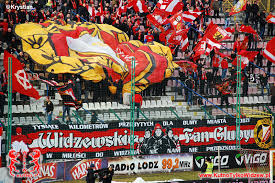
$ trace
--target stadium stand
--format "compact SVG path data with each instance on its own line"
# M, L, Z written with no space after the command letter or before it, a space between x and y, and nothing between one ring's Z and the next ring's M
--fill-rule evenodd
M193 95L193 105L187 105L186 89L180 83L173 79L169 79L160 84L155 84L147 89L142 93L144 101L141 110L144 115L140 115L140 120L149 119L199 119L208 118L206 111L214 117L227 115L210 103L212 103L218 106L221 104L221 98L211 82L212 91L208 94L200 94L198 85L194 90L207 99L202 101L200 96ZM32 1L27 2L34 7L45 10L45 14L41 10L38 14L33 11L25 12L26 20L15 12L10 12L4 7L1 11L1 19L0 24L4 27L0 30L1 35L8 34L5 36L1 36L0 64L3 69L3 47L19 56L21 49L20 40L16 40L16 44L11 40L14 36L10 30L5 30L4 25L6 21L10 29L16 23L23 23L26 21L40 22L40 20L53 19L65 17L65 21L70 21L70 18L76 21L82 21L85 19L95 22L99 22L98 17L92 17L77 4L81 19L75 16L71 3L68 8L72 10L69 14L63 3L56 3L60 1L55 1L51 8L47 6L45 1L42 1L37 4ZM121 104L114 100L113 97L98 95L98 92L103 88L102 83L92 85L92 87L100 89L98 91L92 90L88 94L88 101L85 101L85 87L84 80L81 79L81 99L84 101L83 106L78 112L85 123L90 123L91 115L83 110L94 111L98 114L98 118L105 122L111 121L130 120L129 106ZM45 121L45 98L49 93L47 84L35 81L32 82L34 86L42 97L38 100L27 98L18 93L14 94L14 102L12 108L15 124L28 124L41 123L40 120ZM242 106L257 111L266 111L264 106L268 106L275 113L275 108L270 104L271 98L265 87L263 96L261 93L261 81L260 77L264 72L275 73L275 66L269 61L263 57L260 64L262 69L257 68L254 64L249 64L247 69L250 72L249 77L248 95L241 97ZM126 17L123 15L133 15L128 22L126 20L126 28L121 25L113 24L128 34L131 39L138 37L133 27L137 19L141 18L142 22L138 27L144 37L149 30L153 29L144 18L145 15L137 16L131 8L128 12L123 14L119 20L122 24ZM190 53L195 43L193 35L189 35L190 45L185 53L177 49L173 60L190 60ZM26 68L42 76L48 77L48 73L45 73L41 67L25 56L22 60ZM56 91L51 97L54 107L54 117L58 116L61 117L62 110L62 99ZM224 41L221 49L222 53L229 55L233 51L235 35ZM234 104L236 104L236 91L229 96L229 106L220 106L224 111L230 114L235 114ZM211 21L221 27L225 27L225 17L224 13L220 13L220 18L214 18L211 10L211 15L207 22L204 22L204 26L208 25ZM264 47L274 34L273 26L272 33L265 31L263 39L258 44L256 49ZM112 16L111 25L115 19L114 14L116 10L115 6L107 7L110 5L104 4L108 10L104 13ZM204 66L207 70L212 68L212 62L209 56L204 59ZM176 70L172 77L181 80L184 84L186 80L181 78L182 71ZM242 16L236 16L236 20L231 19L230 27L234 27L234 22L243 22ZM268 76L268 81L269 89L274 83L274 77ZM154 33L154 40L159 41L160 30ZM229 70L225 77L231 77L232 63L229 63ZM245 33L239 33L240 41L244 41ZM60 82L66 76L60 74L57 76ZM95 7L99 7L99 1L94 1ZM149 0L148 4L152 5L157 2ZM217 76L223 75L220 67ZM160 86L165 88L162 92L158 91ZM225 2L223 5L226 10L228 3ZM269 26L266 22L265 29L268 30ZM73 117L71 122L75 123L76 121ZM5 114L8 108L5 104ZM205 106L205 112L200 106ZM260 32L259 27L255 30ZM3 83L3 73L1 75ZM254 63L257 62L256 57ZM53 10L58 10L58 13Z

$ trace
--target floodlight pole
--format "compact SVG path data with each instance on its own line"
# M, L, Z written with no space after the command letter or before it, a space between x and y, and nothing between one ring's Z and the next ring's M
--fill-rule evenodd
M236 106L236 149L240 149L241 148L240 139L240 126L241 110L241 105L240 101L241 91L241 56L239 55L237 55L237 86L236 99L237 97Z
M10 56L8 59L8 118L7 133L6 150L7 155L11 147L11 140L12 124L12 59Z
M133 156L135 155L135 151L134 144L135 146L134 137L135 117L135 59L133 56L131 59L131 98L130 102L131 106L130 110L131 110L130 128L130 155Z

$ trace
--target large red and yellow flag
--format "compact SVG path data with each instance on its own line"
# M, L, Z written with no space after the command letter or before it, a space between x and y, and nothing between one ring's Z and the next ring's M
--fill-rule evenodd
M247 0L239 0L232 8L230 13L229 14L229 15L233 15L241 12L242 11L246 10L246 8Z
M44 66L49 73L52 69L54 73L68 73L80 75L83 79L95 82L99 82L106 79L111 87L109 87L112 93L116 93L116 87L123 83L123 93L131 91L131 65L132 57L135 61L135 91L139 92L145 89L151 84L160 82L164 79L170 77L177 66L172 60L172 55L169 47L163 45L155 42L144 44L139 41L130 40L126 33L110 25L104 24L96 24L88 22L82 23L74 23L62 25L57 22L50 21L39 24L34 23L20 24L15 26L15 34L21 38L22 42L23 51L29 54L35 62Z

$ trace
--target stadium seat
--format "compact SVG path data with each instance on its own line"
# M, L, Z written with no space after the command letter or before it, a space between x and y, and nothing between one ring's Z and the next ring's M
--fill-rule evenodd
M111 109L112 107L112 103L110 102L106 102L106 109Z
M217 105L220 105L221 103L221 98L218 98L217 101Z
M263 97L264 103L270 103L270 101L268 97L269 96L265 96Z
M90 110L94 110L95 108L95 107L94 103L89 103L88 106L89 106L88 109Z
M158 107L157 104L155 100L151 100L151 104L150 107L153 108Z
M212 18L212 21L215 25L216 23L216 18Z
M26 123L33 123L33 120L31 116L27 116L26 119Z
M160 117L161 116L161 112L159 111L155 111L155 115L156 117Z
M254 96L253 101L253 102L251 103L256 104L260 103L258 97L259 96Z
M86 117L86 121L89 122L91 121L91 114L86 114L85 117Z
M116 102L112 102L112 109L118 109L118 103Z
M150 118L155 118L155 111L150 111Z
M172 101L170 100L168 100L167 103L167 107L173 107L174 106Z
M58 100L62 100L62 99L59 93L57 91L55 94L55 99Z
M17 107L18 113L24 113L23 105L18 105ZM21 120L20 119L20 121L21 121Z
M109 113L104 113L103 116L104 121L109 121L110 119Z
M259 96L258 98L258 102L261 103L266 103L264 101L264 97L263 96Z
M101 108L100 103L99 102L95 102L94 105L94 110L100 110Z
M172 112L169 110L167 110L166 113L166 118L172 118L170 117L175 116L176 117L174 113L173 114L172 116Z
M240 103L246 104L250 103L248 101L248 97L244 97L243 100L244 101Z
M101 102L100 104L100 108L101 110L105 110L106 108L106 103L105 102Z
M252 96L249 96L248 99L248 104L253 104L254 101Z
M129 109L130 107L131 106L125 105L118 103L118 108L121 109Z
M30 111L33 112L37 112L37 109L35 104L31 105L30 106Z
M105 121L103 115L104 114L98 114L98 119L101 120Z
M25 124L26 122L25 117L21 117L19 118L20 120L20 124Z
M230 97L228 98L229 104L234 104L234 98L233 97Z
M110 113L110 115L109 119L112 120L116 120L117 119L115 115L113 114L115 113Z
M131 112L126 112L126 120L130 120L131 118Z
M13 117L13 119L14 123L15 123L19 124L20 122L20 121L19 117Z
M24 112L27 113L31 113L31 110L29 105L24 105Z
M162 100L157 100L156 102L156 106L159 107L163 107L162 104Z
M150 112L149 111L145 111L143 112L146 117L149 118L150 118Z
M168 105L168 104L167 100L162 100L161 103L162 108L163 107L167 107Z
M36 105L37 112L45 112L45 107L44 109L43 104L40 103Z
M127 117L126 112L121 112L121 116L120 116L122 120L126 120Z
M12 105L12 113L18 113L17 106L16 105ZM8 109L8 106L7 107ZM7 109L7 111L8 111L8 110Z

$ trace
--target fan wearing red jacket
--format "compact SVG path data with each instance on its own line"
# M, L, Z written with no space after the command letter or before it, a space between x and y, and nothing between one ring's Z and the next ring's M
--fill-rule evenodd
M204 68L202 68L202 73L200 79L200 94L203 95L205 94L205 90L204 92L205 88L205 84L207 79L206 73Z
M228 63L226 59L224 58L221 63L222 70L222 74L221 78L224 79L226 76L228 68Z
M213 77L215 77L216 76L219 69L219 59L217 54L215 54L212 59L213 61L212 65L213 67Z
M151 33L151 31L148 31L148 33L145 37L144 43L145 41L145 43L149 43L153 41L154 41L154 37Z
M139 111L142 105L143 98L142 97L139 93L135 93L134 97L134 101L135 105L136 106L138 110L137 111L137 118L139 118ZM133 99L132 100L133 102Z
M238 37L236 41L235 41L233 46L233 50L235 53L239 52L241 48L241 44L242 44L239 37Z

